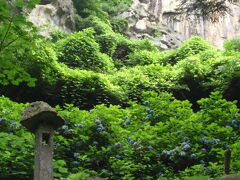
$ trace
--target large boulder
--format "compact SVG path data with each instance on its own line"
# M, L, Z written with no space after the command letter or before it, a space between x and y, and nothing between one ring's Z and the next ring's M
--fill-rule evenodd
M74 12L74 8L72 0L41 0L41 3L34 8L30 13L28 19L36 26L41 28L41 34L47 36L48 36L52 29L57 29L61 30L65 32L73 32L75 29Z

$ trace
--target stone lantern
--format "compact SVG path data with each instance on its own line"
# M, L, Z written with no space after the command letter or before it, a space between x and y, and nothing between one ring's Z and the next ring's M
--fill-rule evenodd
M31 132L35 133L35 161L34 176L34 180L53 180L53 169L52 165L53 153L53 139L54 131L58 128L62 126L65 122L47 103L41 101L37 101L29 105L24 111L22 117L21 124L27 128Z

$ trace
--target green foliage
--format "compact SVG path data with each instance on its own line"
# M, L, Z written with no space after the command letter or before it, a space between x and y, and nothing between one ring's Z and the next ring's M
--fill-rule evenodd
M123 62L123 64L127 65L129 60L128 55L136 51L144 51L142 50L157 52L157 48L151 41L147 39L139 40L130 40L123 36L119 35L117 35L117 44L116 49L113 55L113 58L116 59L117 59Z
M113 106L107 107L103 105L97 106L90 111L84 111L70 105L66 105L63 109L58 106L56 109L59 113L68 123L58 130L55 136L55 150L54 165L55 171L54 175L56 179L65 178L67 174L72 173L67 179L71 179L91 177L95 176L112 179L164 179L162 178L173 179L177 176L183 179L187 178L199 178L199 174L216 178L222 175L223 155L224 151L230 147L233 149L233 164L238 166L239 142L239 111L234 102L229 102L225 100L216 92L209 97L199 101L201 108L200 112L194 113L191 108L191 104L187 101L182 101L175 99L170 93L164 93L158 94L154 92L145 92L143 95L142 103L131 102L128 107L123 109L119 106ZM2 105L0 111L2 132L0 136L1 140L0 147L2 151L0 161L0 170L14 178L32 177L32 162L23 160L23 158L33 158L33 150L32 148L33 136L24 129L19 126L19 117L25 105L11 102L8 98L1 97L0 101ZM7 164L6 160L15 162L16 170ZM10 119L17 120L15 124ZM13 141L14 137L18 141ZM10 142L12 146L7 146Z
M4 97L0 97L0 105L1 103L0 112L0 152L1 150L0 157L0 179L17 179L22 180L31 179L32 175L32 171L33 159L34 155L33 152L33 144L34 138L32 134L28 132L26 132L24 128L20 125L19 121L21 116L20 112L21 113L25 107L25 105L15 103Z
M124 18L113 18L111 21L111 25L114 32L120 33L123 34L128 28L128 20L127 20Z
M240 51L240 39L228 39L230 40L225 40L224 45L224 49L227 51Z
M55 43L56 42L59 40L63 39L67 37L67 33L64 32L60 30L56 29L52 31L51 31L50 35L51 37L51 41Z
M23 2L22 0L18 0L10 3L5 0L0 0L0 40L0 84L5 85L9 84L18 85L23 82L25 82L30 86L34 86L35 79L30 77L30 76L20 65L19 67L19 62L18 55L22 53L27 46L32 46L32 39L37 38L36 33L35 35L36 30L31 23L27 21L21 9L27 8L25 9L33 8L37 2L36 0Z
M78 13L81 17L85 18L91 15L97 16L102 18L100 19L102 19L106 18L107 14L102 9L102 4L101 0L73 0L75 8L76 8Z
M54 160L53 163L53 172L54 170L53 175L53 177L57 179L62 178L64 176L68 175L68 169L66 167L66 162L63 160Z
M211 180L211 178L207 176L194 176L190 177L186 177L184 180Z
M128 8L133 2L132 0L104 0L103 3L103 10L107 12L109 15L114 16L118 14L120 12L122 12Z
M65 179L67 180L85 180L88 176L89 178L89 174L88 174L84 172L80 172L76 174L72 174L67 178Z
M99 72L107 72L111 71L114 67L112 60L106 55L102 54L99 50L99 46L94 39L94 33L93 29L87 29L80 32L72 34L65 39L58 41L57 45L58 51L58 58L60 62L63 62L70 67L75 68L91 70Z
M128 68L122 68L120 72L119 70L114 76L110 77L112 82L121 88L124 93L132 100L139 100L141 96L142 92L142 91L151 89L153 85L153 82L150 82L149 78L137 67L136 68L132 68L126 69Z
M147 65L151 64L162 63L161 60L160 53L159 53L152 51L143 50L141 51L136 51L130 54L129 53L128 59L129 57L128 65L132 66L141 65Z
M23 82L27 82L28 86L34 86L35 84L36 79L32 78L23 68L16 65L8 61L4 61L4 59L3 58L0 62L0 84L4 85L8 85L9 83L14 85L18 85ZM1 60L1 56L0 58Z
M90 27L94 29L97 35L106 34L104 33L112 32L112 29L109 23L95 16L90 16L86 18L82 18L78 16L76 18L76 28L78 31L81 30L88 28L90 28Z
M81 17L85 18L91 15L99 17L104 20L106 18L110 15L112 16L116 16L118 13L123 11L127 9L132 4L132 0L90 0L73 0L75 8L76 8L78 13Z
M124 93L120 89L120 87L114 85L103 75L89 71L83 70L82 71L76 70L72 70L62 65L62 68L58 67L58 71L61 71L57 75L53 75L52 79L55 79L55 86L52 86L49 90L50 93L56 93L55 97L60 104L65 103L71 103L83 108L87 108L88 109L93 108L94 105L99 104L117 104L122 102L125 97Z
M145 50L157 52L158 50L157 46L152 42L148 39L147 38L143 38L145 39L133 41L133 50L140 50L138 51L142 50Z
M121 38L120 36L118 37L117 37L115 33L105 33L107 34L103 34L96 37L98 38L96 38L98 43L99 43L100 47L100 51L107 54L107 55L112 56L115 52L117 48L118 38Z
M181 60L185 58L190 56L195 55L203 51L210 49L211 47L207 41L202 39L202 38L195 36L197 37L193 37L185 42L177 49L176 60Z
M51 81L47 76L52 73L53 73L53 67L57 60L57 55L53 48L52 44L44 40L36 40L36 44L35 47L30 49L30 52L26 52L28 53L28 61L23 62L23 65L22 65L28 73L30 73L32 77L35 77L39 81L43 79L45 79ZM20 56L19 59L23 59L25 58L25 54L24 54Z

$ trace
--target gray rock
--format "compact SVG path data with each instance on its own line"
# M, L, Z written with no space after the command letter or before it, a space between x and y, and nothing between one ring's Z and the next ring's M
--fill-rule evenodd
M238 175L228 175L221 177L220 180L240 180L240 176Z
M88 177L87 180L105 180L105 178L103 179L104 178L94 177Z
M72 0L41 0L41 4L36 6L30 13L28 17L29 22L30 21L36 26L41 28L41 34L45 36L49 36L49 34L53 29L57 29L61 30L65 32L72 32L75 30L74 9Z
M239 21L240 13L240 2L233 4L228 4L231 11L231 15L229 14L221 18L220 18L219 22L213 23L208 20L201 18L197 18L192 16L182 17L178 16L178 14L175 10L178 4L179 0L134 0L132 5L127 11L119 15L130 20L129 27L129 32L126 33L130 37L134 39L139 39L139 37L143 37L142 34L149 34L150 38L157 46L172 49L178 47L181 43L183 41L193 36L197 35L209 41L213 45L222 48L223 42L226 38L232 38L240 36L240 25ZM163 39L159 38L154 35L157 26Z

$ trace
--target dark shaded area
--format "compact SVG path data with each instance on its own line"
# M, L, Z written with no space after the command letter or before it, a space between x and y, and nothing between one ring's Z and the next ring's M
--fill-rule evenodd
M42 5L44 5L49 4L53 2L53 0L41 0L40 3Z

